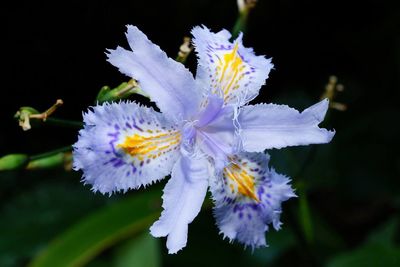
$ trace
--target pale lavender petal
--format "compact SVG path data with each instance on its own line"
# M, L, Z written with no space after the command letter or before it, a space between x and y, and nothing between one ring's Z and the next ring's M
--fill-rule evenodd
M168 57L158 46L154 44L136 27L129 25L126 35L130 46L133 51L129 51L119 47L115 50L109 50L108 61L119 69L123 73L133 78L137 79L143 91L149 95L152 101L155 101L162 112L179 121L185 119L189 118L196 113L199 107L202 95L196 88L192 74L180 63Z
M208 118L200 118L199 122L207 122L207 124L200 124L203 126L198 128L196 137L196 141L202 149L202 151L212 158L217 169L222 169L226 165L227 157L235 152L237 148L237 138L235 138L237 130L234 123L234 109L230 106L220 107L220 110L212 114L212 116L206 112L203 114ZM215 107L209 109L213 111Z
M284 105L268 104L249 105L242 108L239 115L238 119L241 129L241 140L245 151L254 152L260 152L266 149L279 148L290 146L304 145L326 143L330 142L336 131L330 131L323 128L319 128L318 124L323 120L329 105L328 99L326 99L306 109L301 113L294 109Z
M160 237L167 236L167 247L170 254L175 253L185 247L187 242L188 226L194 219L200 211L203 202L207 191L209 174L208 169L208 161L204 158L190 158L183 155L173 168L171 178L164 189L163 202L163 211L160 218L150 228L151 234L156 237Z
M104 194L122 190L126 190L150 184L163 178L171 172L173 165L180 155L179 148L181 137L180 131L175 124L169 121L160 113L155 111L151 108L144 107L132 102L105 104L93 107L93 111L88 111L84 116L85 128L80 130L78 140L75 144L73 153L74 169L83 171L83 183L92 185L93 191L99 191Z
M224 171L222 176L215 177L214 182L210 184L215 202L215 208L214 212L219 229L223 236L229 238L231 241L236 240L245 245L254 248L266 245L265 232L269 229L268 225L272 224L277 231L280 227L281 203L295 195L289 184L290 179L268 168L268 156L262 153L243 153L232 157L231 165L227 166Z
M194 37L193 41L199 60L196 78L196 81L201 89L207 90L211 93L217 94L224 98L225 104L233 104L237 106L243 105L257 96L262 85L264 85L270 71L274 67L270 59L267 59L263 56L256 56L251 48L245 48L242 43L242 36L241 34L233 43L229 41L231 34L225 30L213 34L209 29L204 27L196 27L191 31Z

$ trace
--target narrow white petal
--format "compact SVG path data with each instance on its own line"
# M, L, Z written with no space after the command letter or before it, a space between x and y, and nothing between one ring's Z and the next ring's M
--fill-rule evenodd
M326 143L330 142L336 132L330 131L323 128L319 128L318 125L323 119L328 108L328 100L322 100L322 101L306 109L301 113L294 109L284 105L267 104L251 105L243 107L240 111L238 119L241 129L241 136L244 150L251 152L260 152L266 149L279 148L291 146Z
M173 169L171 177L164 190L163 201L163 211L160 218L150 228L151 234L156 237L168 236L167 241L167 247L170 254L175 253L185 247L187 242L188 226L194 219L200 211L203 202L207 191L208 183L208 163L205 158L195 159L182 156Z
M195 83L192 74L180 63L170 58L156 45L149 41L145 34L136 27L128 25L127 38L132 51L129 51L119 47L115 50L109 50L108 61L119 69L123 73L133 78L137 79L143 91L149 95L152 101L155 101L162 112L177 120L187 119L197 112L199 107L202 95L195 87Z

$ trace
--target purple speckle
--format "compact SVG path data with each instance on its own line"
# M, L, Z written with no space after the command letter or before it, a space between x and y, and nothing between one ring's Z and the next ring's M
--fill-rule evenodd
M243 214L241 211L238 216L239 216L240 220L241 218L242 220Z
M119 130L120 128L118 124L115 124L114 127L116 130Z
M126 121L126 125L125 123L126 127L128 127L130 129L132 129L131 125L127 122Z
M113 167L122 167L120 166L124 165L124 161L120 159L118 159L113 165Z
M142 129L136 125L133 125L133 127L141 132L143 132L143 129Z
M247 216L250 221L252 218L251 214L249 213L248 212Z
M238 210L238 205L235 205L233 209L233 213L236 213Z

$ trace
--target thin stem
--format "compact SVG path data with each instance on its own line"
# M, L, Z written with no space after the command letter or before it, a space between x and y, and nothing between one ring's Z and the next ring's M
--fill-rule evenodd
M72 146L70 145L68 146L67 146L60 148L47 152L35 155L29 157L29 160L32 161L48 157L58 153L64 152L68 152L72 150Z
M79 129L83 127L83 123L79 121L74 121L61 119L50 117L51 118L47 118L45 122L46 123L58 126L73 128L77 128Z
M234 39L237 38L240 32L244 32L246 29L247 20L249 11L245 11L240 13L232 30L232 37L230 38Z

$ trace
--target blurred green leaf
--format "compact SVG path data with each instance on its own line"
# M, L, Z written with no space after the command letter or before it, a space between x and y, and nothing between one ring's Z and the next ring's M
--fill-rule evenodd
M98 195L96 196L85 187L78 185L72 185L61 179L67 178L73 181L74 176L69 173L52 178L57 178L57 181L49 181L40 183L31 188L25 188L11 198L7 199L0 209L1 218L0 223L1 234L0 243L0 267L25 266L26 261L31 258L47 243L58 233L65 230L76 221L84 217L88 213L104 204L107 199ZM33 175L29 178L35 179ZM12 176L13 179L18 179Z
M388 247L383 246L376 244L369 244L354 251L342 254L336 257L327 264L328 267L374 267L379 266L392 267L396 267L400 266L400 248Z
M115 258L115 262L114 267L125 267L129 266L148 267L156 267L161 266L161 253L160 249L159 240L153 237L147 232L145 232L136 237L122 245L117 252Z
M298 185L299 205L299 222L300 222L305 239L309 244L313 243L314 239L313 225L312 222L310 207L308 202L306 190L304 189L304 185L299 183Z
M249 250L248 252L248 256L255 260L259 263L266 264L271 264L275 261L291 248L295 246L296 242L296 238L292 230L289 225L285 225L280 231L271 231L267 232L267 242L270 246L257 249L253 252Z
M391 219L383 225L370 235L368 239L368 243L374 243L382 245L389 245L387 246L393 245L394 238L396 234L396 232L399 228L399 220L396 216L396 218Z
M400 266L400 247L396 246L393 241L396 232L398 228L398 217L391 219L380 227L375 231L371 233L365 244L359 248L353 251L343 253L333 258L327 265L329 267L361 267L376 266L395 267Z
M140 194L125 198L88 216L65 232L50 244L48 248L38 255L29 266L34 267L73 267L82 266L94 257L107 248L122 240L140 232L147 227L159 214L159 207L158 202L160 198L159 193L155 193L151 191L144 194Z

